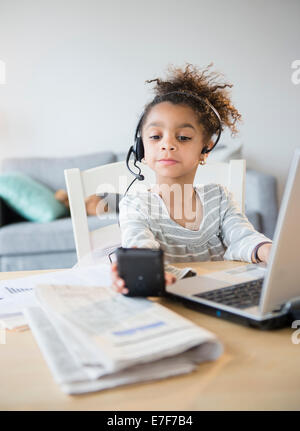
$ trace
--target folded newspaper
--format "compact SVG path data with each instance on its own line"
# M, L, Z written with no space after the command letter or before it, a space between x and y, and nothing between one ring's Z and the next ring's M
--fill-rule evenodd
M62 391L68 394L78 394L110 388L121 385L164 378L190 372L196 369L198 363L217 359L223 353L223 346L214 335L156 302L142 298L131 298L115 292L107 286L102 287L58 285L40 285L34 290L39 307L26 308L25 313L33 333L56 382L60 385Z

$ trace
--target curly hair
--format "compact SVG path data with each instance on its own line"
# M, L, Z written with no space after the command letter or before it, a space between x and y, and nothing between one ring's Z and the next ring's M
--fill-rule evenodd
M162 102L168 101L174 104L186 105L192 108L198 117L199 123L204 127L204 139L207 142L219 128L219 123L213 111L205 101L208 101L218 112L220 116L223 130L226 125L231 131L232 135L237 134L236 122L241 120L241 115L231 102L228 90L228 88L232 88L233 84L217 82L222 75L220 73L209 71L213 63L209 64L206 68L200 69L191 64L187 63L184 69L169 66L168 70L169 74L166 80L158 78L144 81L147 83L157 82L154 88L155 95L154 99L144 107L144 112L140 126L141 130L152 107ZM175 91L180 91L195 94L203 100L203 104L199 104L199 100L183 93L179 94L166 94Z

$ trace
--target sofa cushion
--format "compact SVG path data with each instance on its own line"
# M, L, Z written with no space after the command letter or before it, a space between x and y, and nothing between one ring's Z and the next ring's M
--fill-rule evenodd
M278 213L277 190L277 182L274 176L256 171L257 170L247 169L246 180L246 190L245 209L246 215L249 210L260 213L261 227L260 232L263 232L268 238L272 239L275 231Z
M245 210L245 214L249 221L257 231L263 233L262 229L262 225L261 214L258 212L249 210Z
M127 156L128 152L120 152L116 153L116 161L125 161Z
M39 270L57 269L70 268L74 266L77 262L77 258L75 250L71 251L61 252L45 253L25 254L17 255L12 255L0 256L0 263L1 271L24 271L40 269Z
M50 158L42 158L38 157L34 158L10 158L2 160L1 168L1 172L5 173L13 171L25 174L47 186L55 191L59 189L66 189L64 174L64 169L78 168L81 170L89 169L104 164L116 162L116 155L110 151L102 152L72 157Z
M226 141L226 138L221 140L211 152L208 157L207 162L224 162L229 163L230 160L237 159L242 159L242 142L235 139L233 139Z
M0 255L15 255L41 253L48 253L70 251L74 251L75 247L71 218L66 218L60 219L47 223L19 222L0 228ZM89 231L117 222L117 218L108 217L104 215L100 216L88 217Z

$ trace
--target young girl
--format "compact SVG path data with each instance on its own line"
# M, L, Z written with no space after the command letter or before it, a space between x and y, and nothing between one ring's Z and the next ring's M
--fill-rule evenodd
M172 67L167 80L155 79L147 82L156 82L155 91L156 95L152 102L146 105L139 128L144 151L143 161L156 173L156 184L149 190L126 195L120 202L119 217L123 247L149 248L156 249L160 248L164 251L166 284L171 283L184 276L187 271L180 271L170 264L177 262L183 262L217 260L239 260L256 263L260 261L267 263L272 241L255 230L246 217L241 211L226 188L219 184L210 184L193 187L194 178L199 165L205 164L208 155L214 144L214 136L226 126L231 129L232 134L237 132L235 123L242 118L231 102L226 88L233 85L218 82L219 75L206 69L200 70L189 64L183 69ZM124 294L128 292L123 279L118 276L117 265L112 264L113 289Z

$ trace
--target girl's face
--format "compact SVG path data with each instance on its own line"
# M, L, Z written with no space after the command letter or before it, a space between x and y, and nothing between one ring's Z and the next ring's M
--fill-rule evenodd
M169 102L163 102L154 106L150 111L142 130L142 136L144 147L145 160L148 166L155 171L157 175L174 179L191 175L195 175L199 161L206 157L200 154L204 145L202 127L199 123L197 117L192 108L185 105L176 105Z

